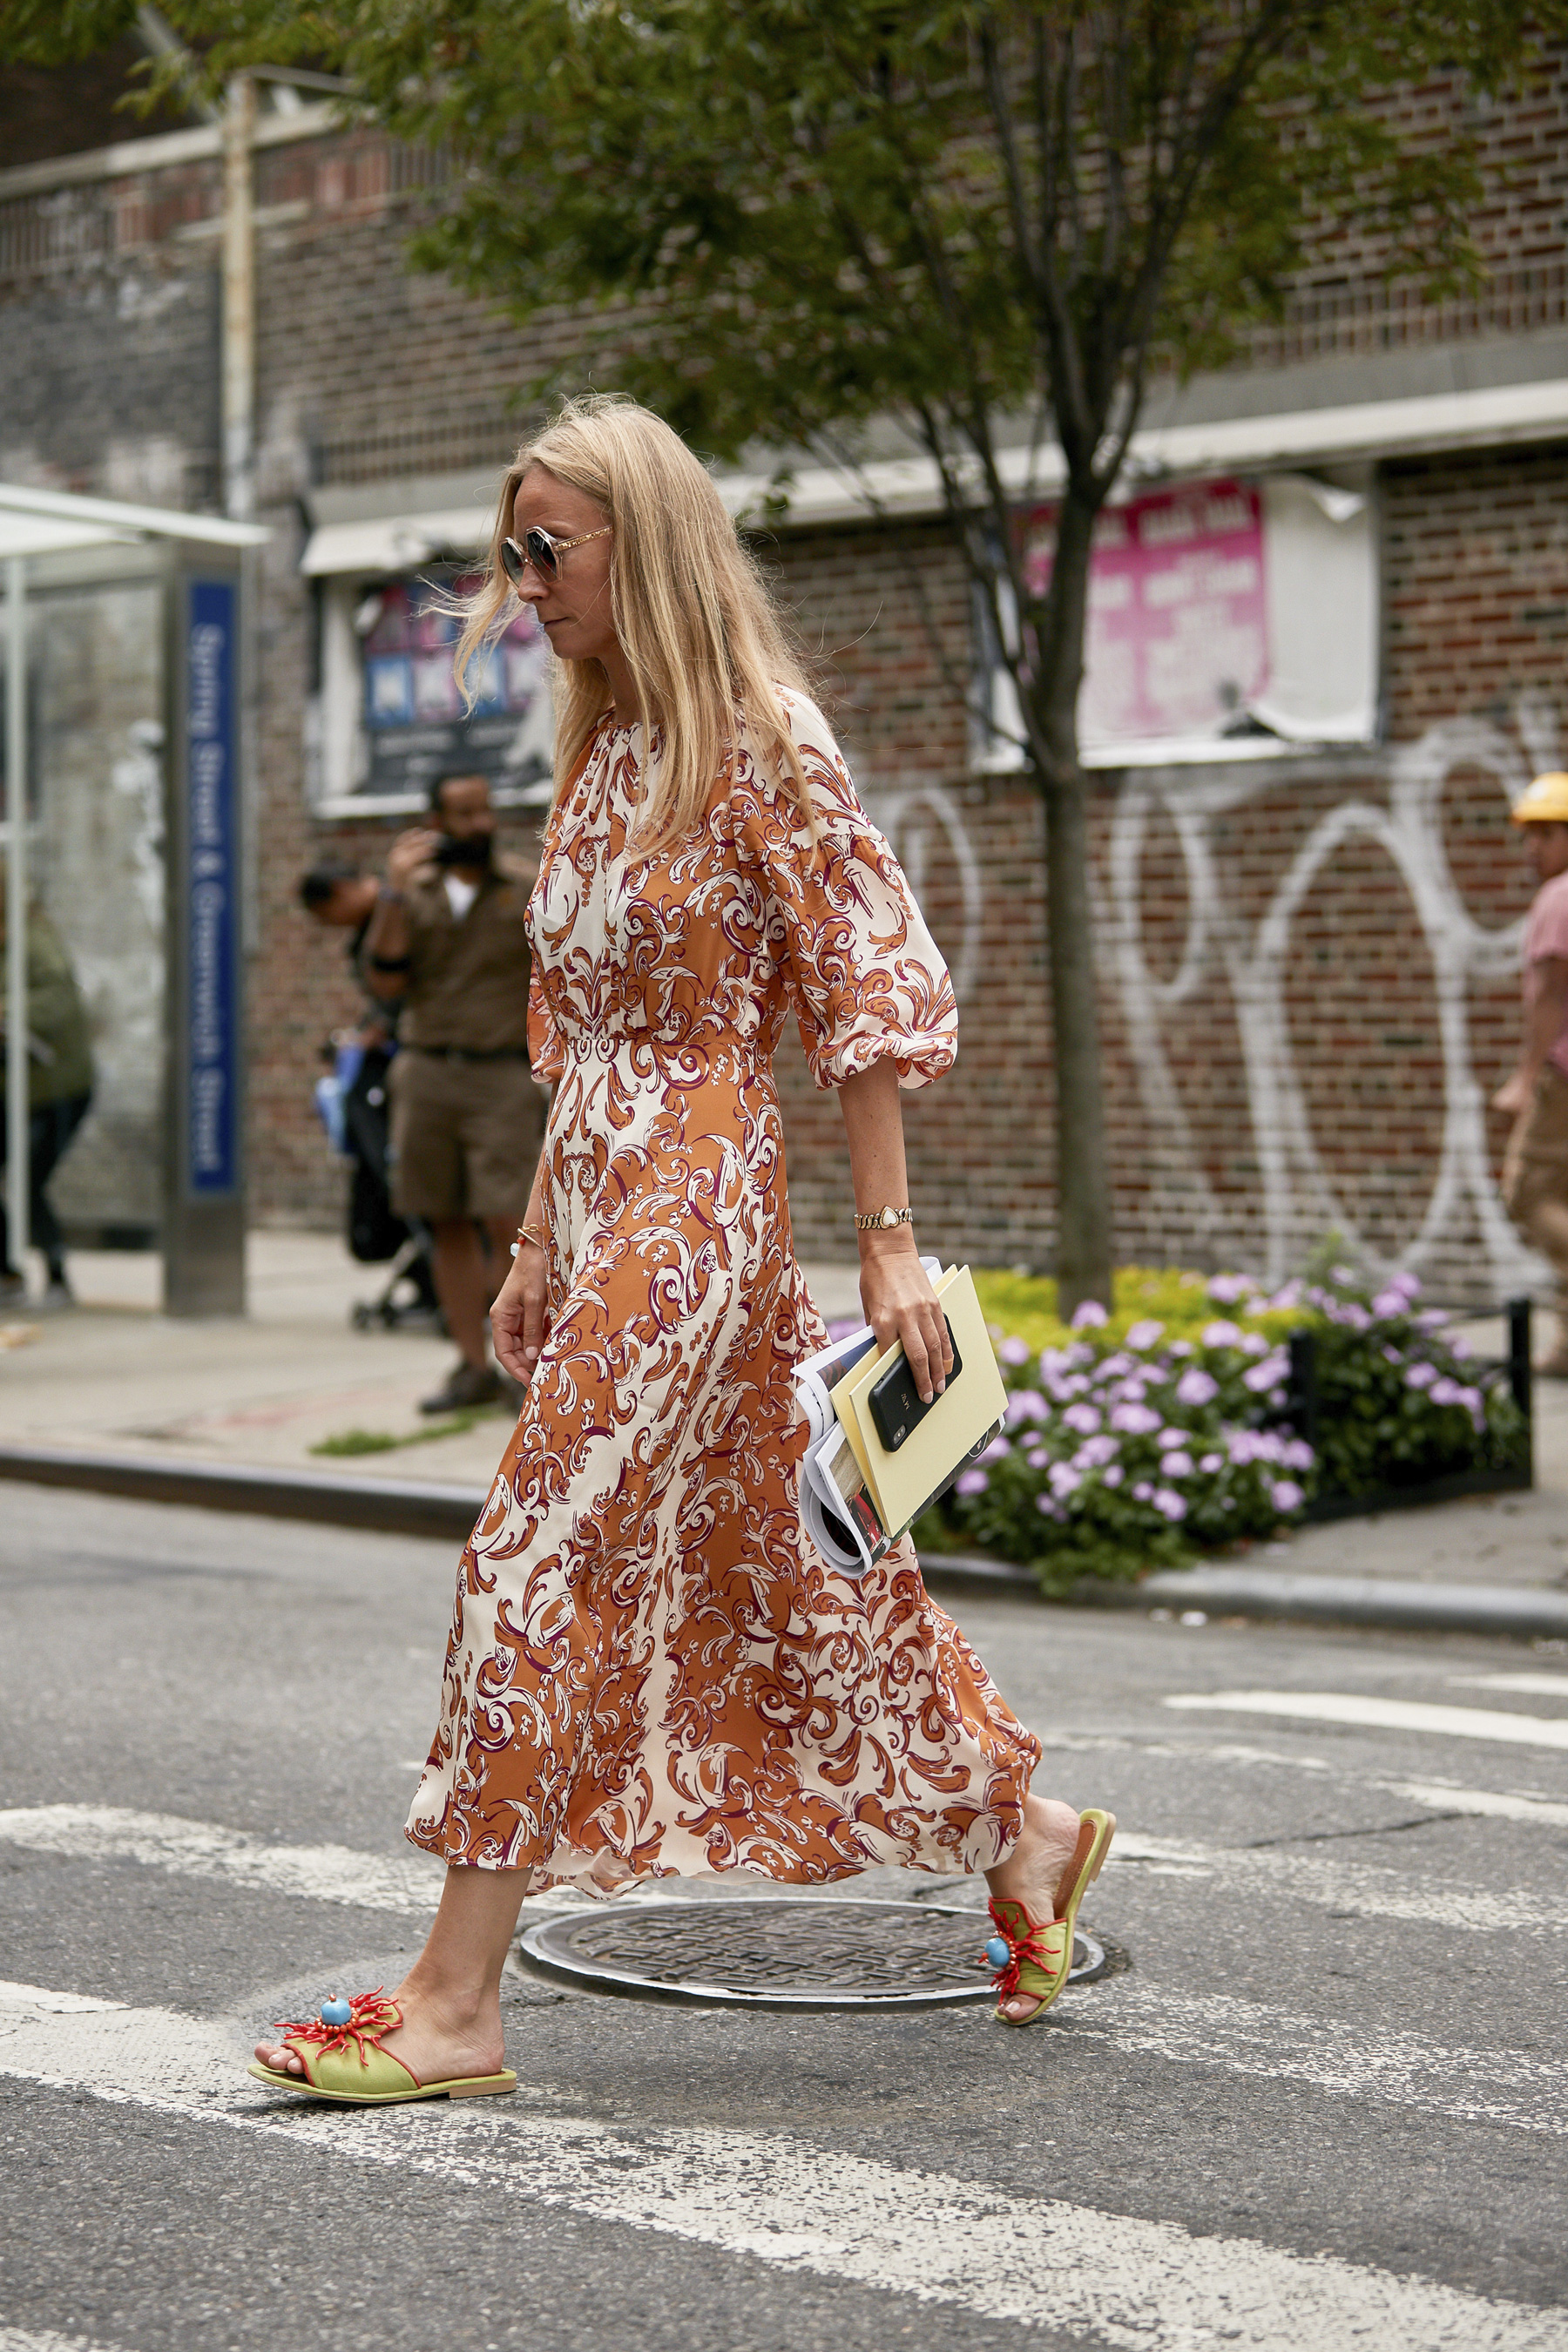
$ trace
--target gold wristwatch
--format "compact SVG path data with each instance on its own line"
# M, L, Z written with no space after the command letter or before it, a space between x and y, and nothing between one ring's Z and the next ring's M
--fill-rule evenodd
M857 1229L863 1231L877 1229L892 1230L912 1223L912 1211L910 1207L899 1208L886 1206L881 1209L857 1214L855 1220Z

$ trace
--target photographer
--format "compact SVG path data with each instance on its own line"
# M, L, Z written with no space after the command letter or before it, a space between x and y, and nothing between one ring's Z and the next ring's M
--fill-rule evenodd
M533 872L495 851L495 814L483 776L448 773L432 784L430 824L404 833L394 846L363 947L365 983L381 1003L401 1002L400 1052L393 1066L392 1198L398 1214L422 1218L433 1228L436 1287L461 1358L441 1390L421 1403L433 1415L489 1402L502 1394L502 1381L487 1354L485 1317L510 1266L508 1248L522 1219L542 1138L545 1098L530 1074L526 1040L530 961L524 919Z

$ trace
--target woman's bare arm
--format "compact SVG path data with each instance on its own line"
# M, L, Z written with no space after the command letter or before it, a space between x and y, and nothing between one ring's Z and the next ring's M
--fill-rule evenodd
M913 1228L905 1224L895 1229L858 1231L862 1307L882 1349L901 1342L921 1401L942 1392L953 1360L945 1321L928 1276L921 1265ZM856 1210L863 1213L886 1206L903 1207L909 1200L900 1092L895 1064L885 1058L840 1085L838 1093L848 1139Z

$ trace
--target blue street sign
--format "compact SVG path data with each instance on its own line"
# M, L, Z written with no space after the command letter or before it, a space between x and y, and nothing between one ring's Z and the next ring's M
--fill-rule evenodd
M234 1193L239 1165L237 804L237 583L225 579L207 579L188 583L186 656L186 901L187 1003L185 1044L186 1175L190 1193L206 1199Z

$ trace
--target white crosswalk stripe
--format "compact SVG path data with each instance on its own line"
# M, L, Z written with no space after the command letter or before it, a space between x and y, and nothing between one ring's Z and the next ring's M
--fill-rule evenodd
M184 1818L106 1806L58 1805L0 1811L0 1842L79 1859L131 1861L189 1877L217 1879L282 1895L405 1915L432 1912L439 1898L442 1873L438 1864L413 1851L379 1856L338 1845L298 1846L272 1843L250 1834Z
M621 2129L489 2104L489 2111L397 2107L346 2128L342 2116L230 2088L237 2054L226 2032L160 2010L63 2015L16 2008L0 2013L0 2071L190 2121L264 2136L268 2148L398 2168L816 2274L1011 2322L1083 2331L1119 2352L1184 2352L1215 2342L1233 2352L1362 2352L1373 2344L1409 2352L1568 2352L1568 2310L1526 2308L1319 2254L1298 2255L1249 2240L1195 2236L1176 2225L1100 2211L1050 2198L1007 2198L959 2178L850 2157L784 2134L710 2128Z
M381 1857L342 1846L281 1846L220 1826L111 1807L60 1806L0 1811L0 1843L85 1860L122 1861L293 1896L410 1916L429 1915L439 1895L439 1866L417 1855ZM1140 1864L1157 1875L1210 1879L1229 1894L1298 1902L1361 1916L1423 1924L1463 1934L1554 1934L1568 1929L1568 1898L1507 1887L1468 1890L1443 1881L1426 1881L1383 1864L1357 1862L1321 1848L1301 1853L1279 1848L1227 1848L1197 1842L1143 1837L1123 1829L1107 1867L1115 1874ZM1434 1788L1427 1796L1410 1790L1411 1801L1455 1811L1466 1810L1450 1792ZM549 1899L555 1907L581 1898L557 1893Z
M1568 1719L1389 1698L1362 1694L1280 1691L1183 1693L1166 1696L1161 1703L1173 1710L1225 1711L1551 1748L1568 1750Z
M68 2336L48 2330L37 2331L10 2326L0 2320L0 2352L112 2352L112 2347L77 2335Z
M1568 2064L1511 2050L1482 2052L1432 2042L1418 2034L1345 2027L1323 2016L1293 2016L1267 2005L1223 1995L1195 1995L1140 1979L1074 1996L1069 2014L1073 2032L1092 2034L1122 2051L1148 2053L1176 2063L1215 2065L1232 2073L1299 2081L1331 2095L1356 2097L1420 2111L1461 2123L1495 2124L1555 2137L1568 2137Z

